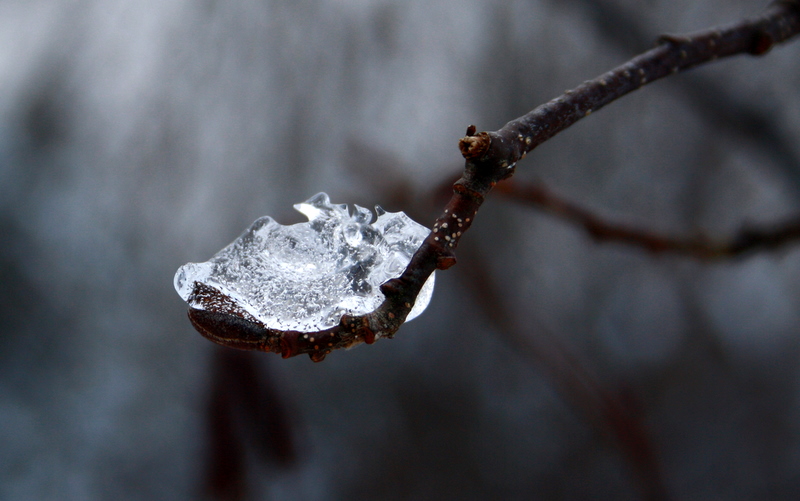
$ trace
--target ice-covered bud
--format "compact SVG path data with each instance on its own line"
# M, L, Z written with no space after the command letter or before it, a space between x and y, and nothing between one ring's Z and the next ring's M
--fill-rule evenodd
M427 228L415 222L402 212L389 213L376 206L377 218L373 223L372 211L356 205L352 216L344 204L331 204L328 195L321 193L293 207L308 218L308 222L285 226L266 216L259 219L237 239L205 263L189 263L178 269L174 281L176 292L195 309L212 309L214 302L199 301L197 292L205 285L212 287L224 295L225 311L229 313L231 304L246 317L251 316L269 328L286 331L316 332L335 326L344 314L361 315L375 310L385 299L380 289L381 284L401 274L429 232ZM406 320L412 320L428 306L435 281L432 274L421 290Z

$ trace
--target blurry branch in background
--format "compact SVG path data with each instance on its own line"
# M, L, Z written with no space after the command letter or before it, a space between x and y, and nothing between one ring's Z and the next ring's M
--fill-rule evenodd
M567 343L540 326L532 326L532 319L528 316L521 322L504 300L503 289L492 274L489 259L476 245L467 245L462 251L464 264L464 288L473 294L476 305L496 330L499 338L545 376L568 405L612 446L616 448L627 463L644 499L657 500L666 499L666 490L657 454L640 410L641 406L636 396L624 388L610 387L601 380L588 361Z
M285 400L281 396L274 376L260 370L251 354L227 349L216 349L212 363L211 389L207 410L208 428L205 456L204 492L215 499L238 500L247 498L247 467L250 460L257 459L274 466L288 467L295 461L298 453L295 441L296 431Z
M333 350L372 342L383 337L391 338L404 322L425 282L436 269L445 270L456 263L455 250L462 236L470 227L485 197L498 182L513 175L517 162L536 147L576 122L615 100L653 81L720 58L741 54L763 55L775 45L786 41L800 32L800 0L772 2L760 16L725 26L683 35L663 35L655 48L535 109L527 114L508 123L498 131L478 133L472 125L458 144L466 162L464 174L453 186L453 196L435 221L432 231L414 255L402 275L383 284L380 288L386 299L374 312L358 316L344 315L338 325L317 333L273 330L225 310L212 311L190 308L189 317L196 329L212 341L231 347L280 353L284 358L306 353L315 361L321 361ZM754 248L770 246L747 244Z
M515 201L535 207L582 227L598 242L618 242L642 248L654 254L667 252L685 255L702 259L718 259L738 257L761 250L773 250L796 241L800 239L800 216L769 227L744 227L733 236L727 239L713 240L706 236L697 236L684 238L673 237L601 218L586 208L558 196L541 183L507 182L498 187L499 193Z

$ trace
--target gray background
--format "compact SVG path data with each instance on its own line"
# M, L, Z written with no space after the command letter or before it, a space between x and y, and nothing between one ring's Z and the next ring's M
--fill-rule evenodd
M503 1L273 0L5 0L0 3L0 399L0 499L184 499L202 497L208 453L208 405L217 348L193 331L172 285L173 272L186 261L205 261L263 214L288 224L302 220L290 206L324 190L335 201L403 210L428 226L443 205L442 190L463 168L456 142L470 123L488 131L649 48L658 34L696 30L756 13L767 2L706 0ZM800 490L800 285L800 255L795 247L712 264L593 241L579 229L493 194L459 248L459 265L437 276L437 289L427 312L401 329L396 339L333 354L321 364L257 353L252 357L288 418L296 459L287 462L244 448L246 499L638 499L655 482L607 429L616 429L595 401L605 394L643 431L667 494L674 499L796 499ZM601 215L671 234L725 236L745 223L778 221L799 211L800 189L800 46L795 42L759 58L730 59L648 86L582 121L535 151L517 167L519 179L538 179Z

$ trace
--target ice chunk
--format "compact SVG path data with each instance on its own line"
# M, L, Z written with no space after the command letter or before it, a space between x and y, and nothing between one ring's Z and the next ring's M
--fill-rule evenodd
M210 304L222 304L199 300L200 290L208 291L207 285L219 291L228 311L236 310L246 318L250 315L272 329L313 332L336 326L343 314L361 315L373 311L385 300L379 288L382 283L401 274L429 231L401 212L389 213L376 206L377 219L371 223L373 216L370 210L357 206L351 216L345 204L331 204L328 195L321 193L293 207L308 218L309 222L283 226L266 216L259 219L237 239L205 263L189 263L178 269L173 283L180 296L196 309L214 309ZM415 318L428 306L435 280L432 274L419 294L407 320Z

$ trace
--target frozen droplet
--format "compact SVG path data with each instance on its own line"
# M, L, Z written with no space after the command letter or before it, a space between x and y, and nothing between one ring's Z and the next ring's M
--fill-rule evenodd
M381 284L400 275L429 232L427 228L415 222L402 212L390 213L376 206L377 219L372 223L373 213L357 205L352 216L344 204L332 204L325 192L293 207L308 218L308 222L285 226L277 223L270 217L261 217L237 239L205 263L189 263L178 269L173 283L180 296L194 308L211 309L220 304L225 304L228 312L234 311L251 316L272 329L314 332L335 326L344 314L361 315L375 310L385 299L380 290ZM428 304L433 291L434 279L432 274L418 296L406 320L410 320L422 313ZM212 287L224 296L224 301L201 301L197 292L202 285Z

